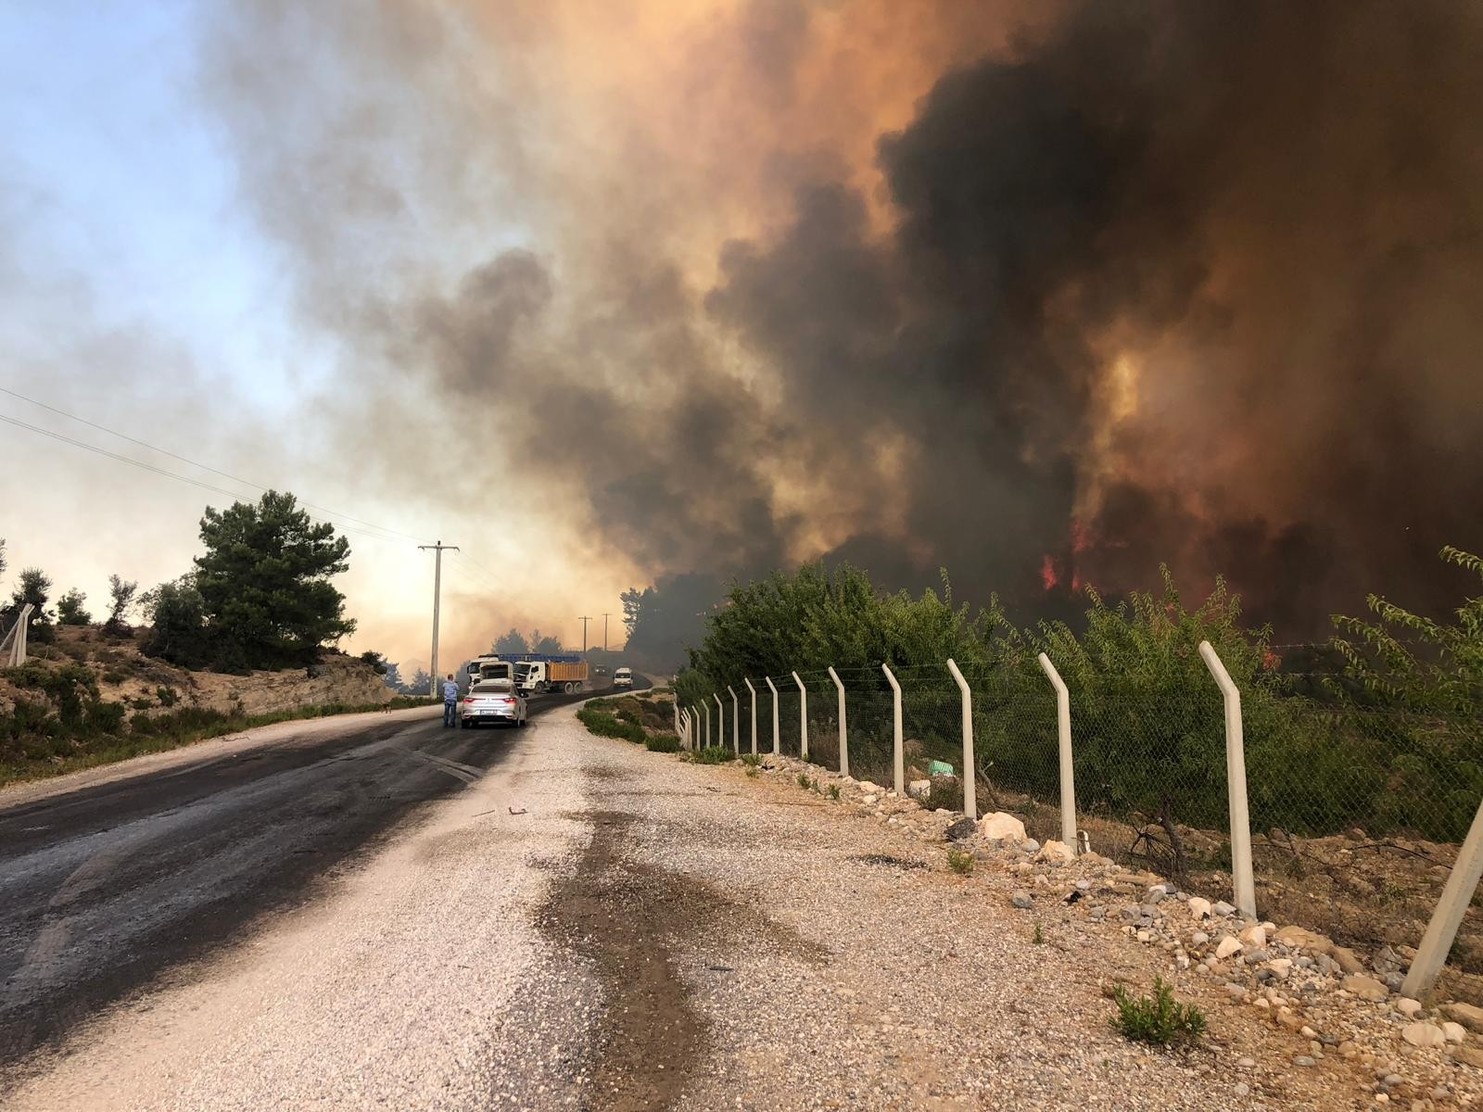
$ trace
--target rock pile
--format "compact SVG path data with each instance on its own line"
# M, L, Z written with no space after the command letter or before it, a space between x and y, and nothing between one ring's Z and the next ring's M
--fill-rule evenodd
M1155 874L1128 869L1093 852L1080 853L1062 841L1035 842L1017 816L997 811L976 820L945 810L927 810L915 799L868 782L822 774L821 794L838 785L841 805L931 843L950 842L986 866L974 875L1007 892L1007 905L1020 912L1051 911L1078 919L1084 930L1118 931L1147 948L1163 974L1190 991L1206 990L1232 1007L1251 1009L1255 1016L1291 1037L1290 1067L1307 1070L1333 1056L1372 1072L1374 1100L1420 1110L1483 1103L1483 1038L1483 1008L1448 1002L1432 1008L1398 995L1413 953L1408 947L1387 947L1366 957L1300 925L1244 920L1232 904L1179 890L1176 884ZM788 758L768 757L763 766L793 775L804 768L817 776L819 768Z

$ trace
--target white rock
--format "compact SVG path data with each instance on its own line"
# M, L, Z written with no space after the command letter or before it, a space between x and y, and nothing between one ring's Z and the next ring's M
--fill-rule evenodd
M1188 904L1190 914L1194 919L1199 920L1211 916L1212 906L1208 900L1200 897L1191 897Z
M932 787L932 781L929 779L911 781L908 785L908 795L917 799L925 799L930 795Z
M1421 1047L1434 1047L1444 1045L1447 1040L1443 1029L1431 1023L1420 1022L1407 1025L1402 1031L1402 1038L1411 1045Z
M1224 917L1228 917L1232 915L1236 912L1236 908L1223 900L1214 905L1213 912L1216 916Z
M1075 858L1075 853L1069 846L1062 842L1054 840L1048 840L1042 846L1034 858L1035 861L1059 865L1071 863Z
M1224 935L1217 946L1216 953L1217 960L1223 960L1242 950L1242 943L1230 935Z
M1419 1015L1423 1008L1422 1004L1418 1001L1414 999L1402 997L1396 1001L1396 1009L1408 1018L1414 1018Z
M879 786L867 780L865 781L860 781L857 788L863 793L875 795L880 793L883 789Z
M1026 834L1023 822L1014 816L1003 812L993 812L979 819L979 832L985 838L992 841L1010 841L1017 844L1025 842Z
M1292 966L1292 960L1284 958L1276 958L1267 962L1266 967L1272 971L1279 981L1286 981L1291 974Z
M1206 945L1209 940L1209 936L1203 931L1196 931L1191 936L1191 944L1198 947Z
M1464 1043L1466 1036L1466 1030L1461 1024L1451 1021L1447 1021L1442 1024L1442 1029L1447 1042L1452 1043Z
M867 794L861 798L861 803L867 805L871 805L877 802L878 796L875 794Z
M1246 944L1258 949L1265 947L1266 943L1266 929L1259 925L1253 925L1242 930L1239 936L1241 941Z

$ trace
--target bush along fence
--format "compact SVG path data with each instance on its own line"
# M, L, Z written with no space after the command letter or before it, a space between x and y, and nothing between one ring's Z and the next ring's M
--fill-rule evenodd
M1205 639L1181 675L1109 676L1082 654L1068 652L1060 667L1044 650L1013 661L835 668L749 677L704 693L682 692L674 705L674 729L684 746L796 757L978 818L987 809L1018 813L1031 835L1150 866L1205 894L1229 899L1249 919L1261 913L1314 927L1350 943L1416 947L1403 993L1425 998L1450 956L1457 975L1483 974L1483 913L1471 903L1483 870L1483 735L1476 717L1375 709L1300 693L1298 685L1238 687L1217 649Z

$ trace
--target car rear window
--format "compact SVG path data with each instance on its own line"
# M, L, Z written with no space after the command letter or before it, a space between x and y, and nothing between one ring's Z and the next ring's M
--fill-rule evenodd
M503 679L484 681L474 685L471 689L471 693L508 693L514 689L511 681Z

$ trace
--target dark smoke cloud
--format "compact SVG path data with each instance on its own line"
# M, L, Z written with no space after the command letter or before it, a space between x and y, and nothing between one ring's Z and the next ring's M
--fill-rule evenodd
M946 564L962 598L999 592L1024 609L1065 605L1040 582L1048 553L1065 587L1078 580L1112 591L1149 584L1161 560L1196 587L1222 571L1283 634L1309 636L1372 588L1435 610L1457 595L1434 561L1443 542L1483 549L1483 388L1475 366L1483 256L1483 8L1446 2L1086 3L1034 10L1035 23L923 2L901 15L952 39L901 58L887 35L820 64L821 41L882 8L864 0L832 10L775 0L744 6L735 24L694 41L695 69L601 141L561 146L560 88L536 76L562 44L539 20L521 20L500 93L479 99L489 80L427 6L319 37L339 78L327 110L290 136L266 135L260 111L225 103L267 225L298 251L309 313L381 361L374 385L435 379L460 411L499 423L503 459L536 459L549 505L577 516L646 578L746 576L814 555L855 558L891 584L933 582ZM912 71L937 62L907 126L876 131L874 165L862 167L833 127L850 73ZM283 53L300 16L267 7L228 39L233 93L292 117L306 110L240 61L260 50ZM329 186L357 200L326 226L302 216L305 199ZM496 208L521 214L528 245L515 248L472 215ZM397 214L417 213L456 245L454 271ZM684 113L695 100L721 121L711 130ZM476 491L481 448L458 469ZM389 228L389 247L367 247L367 233Z
M1483 128L1470 108L1483 92L1478 12L1447 4L1087 5L1019 54L943 76L905 132L884 138L879 153L899 222L889 242L868 246L851 197L814 191L799 198L796 227L766 252L735 246L713 308L799 381L811 423L830 423L842 406L857 429L862 398L922 449L903 486L912 531L976 593L995 588L1031 602L1043 553L1110 589L1145 583L1161 559L1201 584L1225 571L1261 615L1294 636L1318 632L1331 608L1356 605L1367 588L1442 606L1458 585L1435 574L1438 547L1482 542L1483 455L1464 447L1483 430L1465 301L1482 290L1479 194ZM1097 461L1093 432L1112 336L1134 350L1177 342L1186 364L1141 386L1149 414L1126 424L1116 457L1124 472L1089 508L1090 550L1073 557L1067 533ZM1212 469L1200 458L1201 441L1233 462Z

